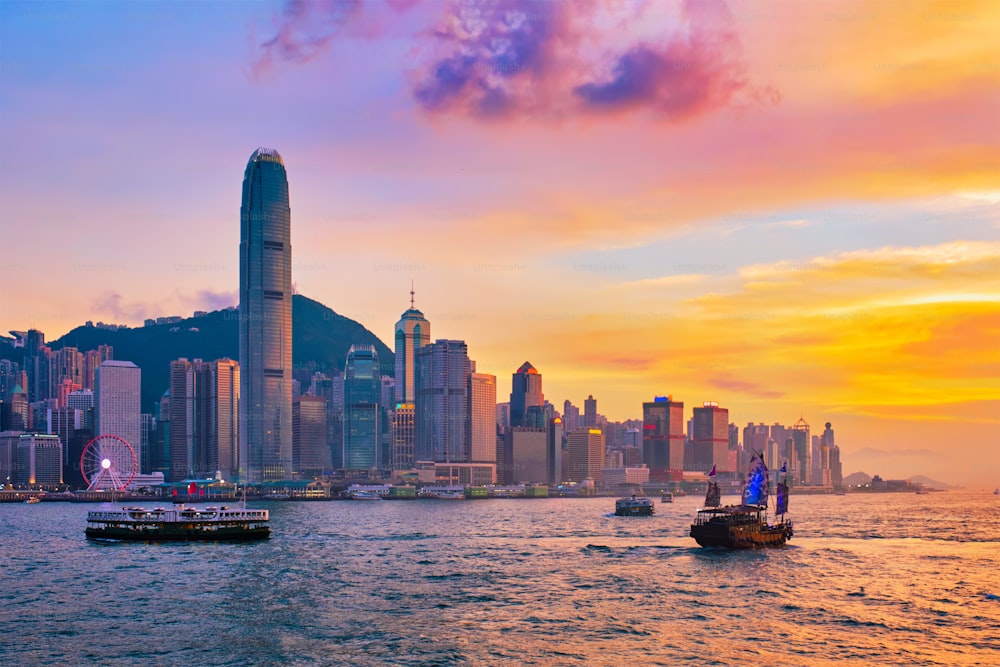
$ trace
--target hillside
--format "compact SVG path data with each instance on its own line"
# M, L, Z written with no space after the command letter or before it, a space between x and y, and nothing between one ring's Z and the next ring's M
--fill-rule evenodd
M185 319L178 323L133 328L114 331L101 328L80 326L48 344L54 349L71 346L83 351L105 344L114 346L114 359L132 361L142 369L142 412L150 412L168 386L169 362L180 357L210 360L226 357L238 359L238 344L237 311L220 310L201 317ZM393 375L394 360L392 351L376 336L359 323L338 314L322 304L296 293L292 300L293 322L293 375L307 388L313 371L322 371L328 374L343 368L348 350L353 343L375 345L384 374Z

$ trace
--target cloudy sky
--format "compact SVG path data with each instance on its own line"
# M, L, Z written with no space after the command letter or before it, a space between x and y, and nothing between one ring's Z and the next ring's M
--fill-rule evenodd
M833 423L848 472L860 469L890 477L926 472L946 481L991 488L1000 484L1000 121L1000 7L994 2L717 1L491 2L387 0L383 2L0 3L0 330L38 328L54 339L86 319L141 325L142 319L234 305L237 301L240 186L246 161L257 146L273 147L283 155L290 179L294 281L297 290L362 323L386 341L408 301L411 279L435 338L464 338L481 371L497 374L500 400L510 391L510 374L527 359L543 374L545 396L559 407L595 395L599 411L614 420L640 417L642 400L669 393L689 407L717 400L736 421Z

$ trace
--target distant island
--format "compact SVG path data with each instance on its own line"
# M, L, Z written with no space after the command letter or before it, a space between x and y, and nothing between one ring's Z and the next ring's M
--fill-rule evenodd
M878 475L871 476L863 472L857 472L844 476L843 483L845 488L852 492L909 492L932 491L942 491L960 488L933 479L923 475L918 475L905 479L884 479Z

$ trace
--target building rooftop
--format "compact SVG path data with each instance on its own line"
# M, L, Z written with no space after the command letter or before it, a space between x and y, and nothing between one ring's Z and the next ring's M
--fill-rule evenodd
M127 368L138 368L134 363L130 361L116 360L107 360L103 362L102 361L101 366L105 366Z
M274 148L259 147L252 155L249 162L273 162L284 166L283 160L278 152Z

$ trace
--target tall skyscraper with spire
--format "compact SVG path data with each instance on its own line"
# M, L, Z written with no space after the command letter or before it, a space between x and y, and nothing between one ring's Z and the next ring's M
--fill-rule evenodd
M415 362L417 349L430 343L430 324L424 317L422 312L415 308L414 301L414 292L411 285L411 301L410 308L404 312L395 326L395 394L397 403L414 403L416 395L415 382Z
M290 213L287 175L281 156L273 149L259 148L250 157L243 180L241 215L239 338L240 388L240 466L239 475L242 480L254 482L283 479L291 475L293 450L292 411L292 315Z
M405 311L395 326L395 404L393 412L391 459L391 468L402 469L412 466L415 460L416 446L415 416L417 388L416 358L419 350L430 343L430 325L421 311L415 308L414 298L415 294L411 283L411 299L410 308Z

